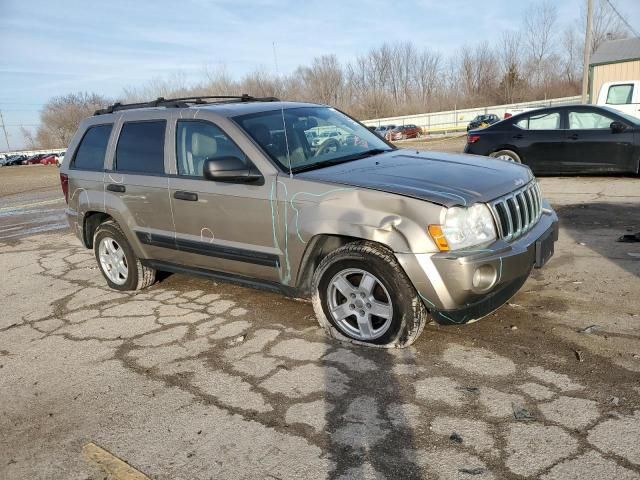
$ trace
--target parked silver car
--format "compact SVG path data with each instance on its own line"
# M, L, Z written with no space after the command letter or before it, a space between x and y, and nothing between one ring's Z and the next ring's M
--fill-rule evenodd
M406 347L416 339L430 316L440 322L459 324L477 320L504 304L524 283L533 267L542 267L552 254L557 234L557 217L544 199L528 166L472 156L399 150L345 114L327 106L243 97L189 98L110 107L83 121L71 142L60 173L70 226L85 246L94 249L97 262L108 284L117 290L141 289L154 283L156 270L191 273L311 298L319 322L332 337L367 344ZM312 144L308 130L346 132L353 141Z

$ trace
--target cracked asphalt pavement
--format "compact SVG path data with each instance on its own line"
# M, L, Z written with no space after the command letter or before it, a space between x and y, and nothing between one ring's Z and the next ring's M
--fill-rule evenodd
M85 250L71 233L56 227L63 203L56 188L43 188L34 194L0 189L0 479L102 479L110 477L82 455L83 447L92 442L154 479L324 479L508 479L512 478L573 479L640 479L640 245L614 242L629 230L640 231L640 179L627 177L595 178L541 178L542 190L558 211L562 226L555 256L544 269L536 271L509 304L475 324L464 326L428 325L415 346L402 350L377 350L342 344L326 338L315 321L310 303L269 293L182 275L166 276L148 290L132 293L115 292L106 286L91 251ZM58 172L41 167L29 175L47 177ZM0 187L14 174L0 168Z

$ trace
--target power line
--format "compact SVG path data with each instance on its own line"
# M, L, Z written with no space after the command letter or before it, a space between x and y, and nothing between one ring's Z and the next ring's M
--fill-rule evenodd
M606 0L609 5L615 13L619 18L635 36L636 37L640 37L640 36L633 28L628 22L619 12L610 0Z

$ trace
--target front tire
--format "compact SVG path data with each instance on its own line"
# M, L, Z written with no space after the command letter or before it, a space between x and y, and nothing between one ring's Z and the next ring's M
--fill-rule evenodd
M491 157L513 162L516 163L522 163L520 156L516 153L510 150L501 150L494 152L489 155Z
M403 348L412 344L419 336L428 320L428 313L410 281L390 251L372 242L355 242L336 249L324 258L314 273L312 298L314 310L319 323L332 338L370 346L397 347Z
M101 224L96 230L93 241L95 256L99 267L109 286L113 289L122 291L143 289L151 285L155 282L156 271L143 265L134 252L118 224L113 221L108 221Z

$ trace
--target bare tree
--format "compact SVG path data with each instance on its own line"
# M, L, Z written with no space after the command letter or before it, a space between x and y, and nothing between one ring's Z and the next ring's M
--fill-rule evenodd
M95 93L73 93L68 95L52 98L43 108L40 115L40 125L37 130L34 144L44 148L65 148L77 129L81 120L93 114L95 110L106 107L111 101Z
M24 144L30 149L36 149L38 146L36 139L33 133L28 129L21 125L20 130L21 134L23 138Z
M314 59L310 67L299 67L294 76L299 77L305 86L303 96L308 99L327 104L337 104L340 97L343 83L343 72L339 62L335 55L326 55Z
M628 35L628 30L624 24L606 1L607 0L596 0L594 7L592 23L591 53L595 52L602 42L608 40L626 38ZM586 23L586 9L583 7L581 31L584 32Z
M557 19L557 9L555 5L548 0L544 0L543 2L530 5L525 13L523 25L523 37L525 50L527 54L528 74L533 84L539 86L544 84L547 76L545 69L553 66L553 63L549 61L555 52L554 46L556 40L555 35Z

